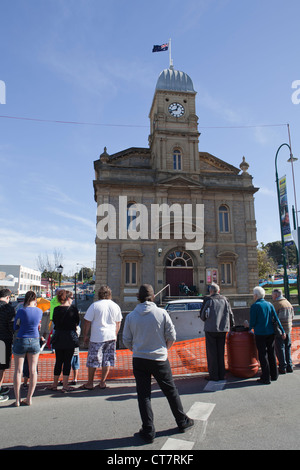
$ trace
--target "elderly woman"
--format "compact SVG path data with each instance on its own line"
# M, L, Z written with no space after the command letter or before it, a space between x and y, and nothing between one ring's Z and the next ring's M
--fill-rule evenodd
M254 302L250 309L250 321L249 330L254 329L255 338L262 374L258 382L262 384L270 384L270 380L277 380L278 374L275 352L275 337L273 325L273 318L277 321L283 333L283 337L285 337L285 333L272 304L264 299L265 295L265 290L261 287L258 286L253 289L253 294Z

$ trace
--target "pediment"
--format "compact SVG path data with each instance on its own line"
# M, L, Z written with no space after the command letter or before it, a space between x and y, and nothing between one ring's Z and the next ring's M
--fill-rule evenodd
M183 188L190 187L201 188L204 186L197 181L196 181L191 178L181 175L174 175L157 181L157 184L166 186L170 186L174 188L185 187Z
M133 168L144 167L149 168L150 166L151 157L150 150L147 148L132 147L110 155L107 153L107 149L105 148L103 153L100 156L99 160L94 163L100 163L100 165L106 165L114 167L126 167Z
M235 167L224 161L218 158L213 155L206 152L199 152L200 166L200 172L203 173L207 172L208 173L225 173L232 174L236 175L240 173L240 169Z

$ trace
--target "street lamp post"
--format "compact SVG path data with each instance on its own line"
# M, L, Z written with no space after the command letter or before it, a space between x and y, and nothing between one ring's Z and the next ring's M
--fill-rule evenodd
M295 211L293 206L293 215L294 229L296 232L296 241L295 245L296 245L297 267L297 285L298 299L298 303L300 306L300 275L299 256L300 244L299 246L300 239L299 241L298 212L297 206L296 189L294 171L293 163L297 161L298 159L294 157L292 153L291 138L289 124L287 124L289 141L290 151L290 157L288 160L289 163L291 163L293 185L294 195Z
M284 276L284 288L285 296L287 300L290 300L289 286L288 279L287 271L286 254L284 241L284 237L281 218L280 205L280 194L279 183L277 167L277 160L278 154L280 150L283 146L286 146L291 150L290 146L285 143L281 145L280 146L276 152L275 161L276 183L277 190L278 204L279 215L280 225L281 234L282 254L283 258Z
M61 277L63 270L63 266L61 265L59 265L56 269L59 274L59 288L61 285Z

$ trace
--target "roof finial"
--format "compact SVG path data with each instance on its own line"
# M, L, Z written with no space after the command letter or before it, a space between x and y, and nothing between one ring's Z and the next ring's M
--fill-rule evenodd
M247 171L249 167L249 165L246 161L244 156L243 155L242 163L240 165L240 169L244 172L241 174L245 175L246 174L247 176L248 172Z

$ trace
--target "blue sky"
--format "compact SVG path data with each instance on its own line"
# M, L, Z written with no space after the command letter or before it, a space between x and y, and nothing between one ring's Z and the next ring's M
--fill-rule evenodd
M90 267L95 259L95 235L96 207L93 190L94 162L106 147L110 154L132 146L148 147L149 112L157 79L161 71L169 65L169 52L152 53L152 46L172 40L172 55L175 69L184 71L192 78L197 95L196 104L200 133L199 150L208 152L238 167L245 155L255 186L261 188L255 197L258 241L266 243L280 238L275 179L275 155L279 146L288 141L287 122L290 126L293 154L300 157L300 105L292 103L292 82L300 79L299 56L299 0L184 0L146 1L134 0L0 0L0 78L6 85L6 104L0 104L0 116L36 119L37 121L0 117L0 160L1 168L0 203L0 264L20 264L35 268L37 256L47 254L51 257L55 249L63 253L64 273L71 274L76 270L77 262ZM278 176L287 175L289 206L295 204L288 149L283 147L278 156ZM37 120L94 123L99 125L42 122ZM294 165L296 185L299 179L300 158ZM300 209L299 188L297 200Z

